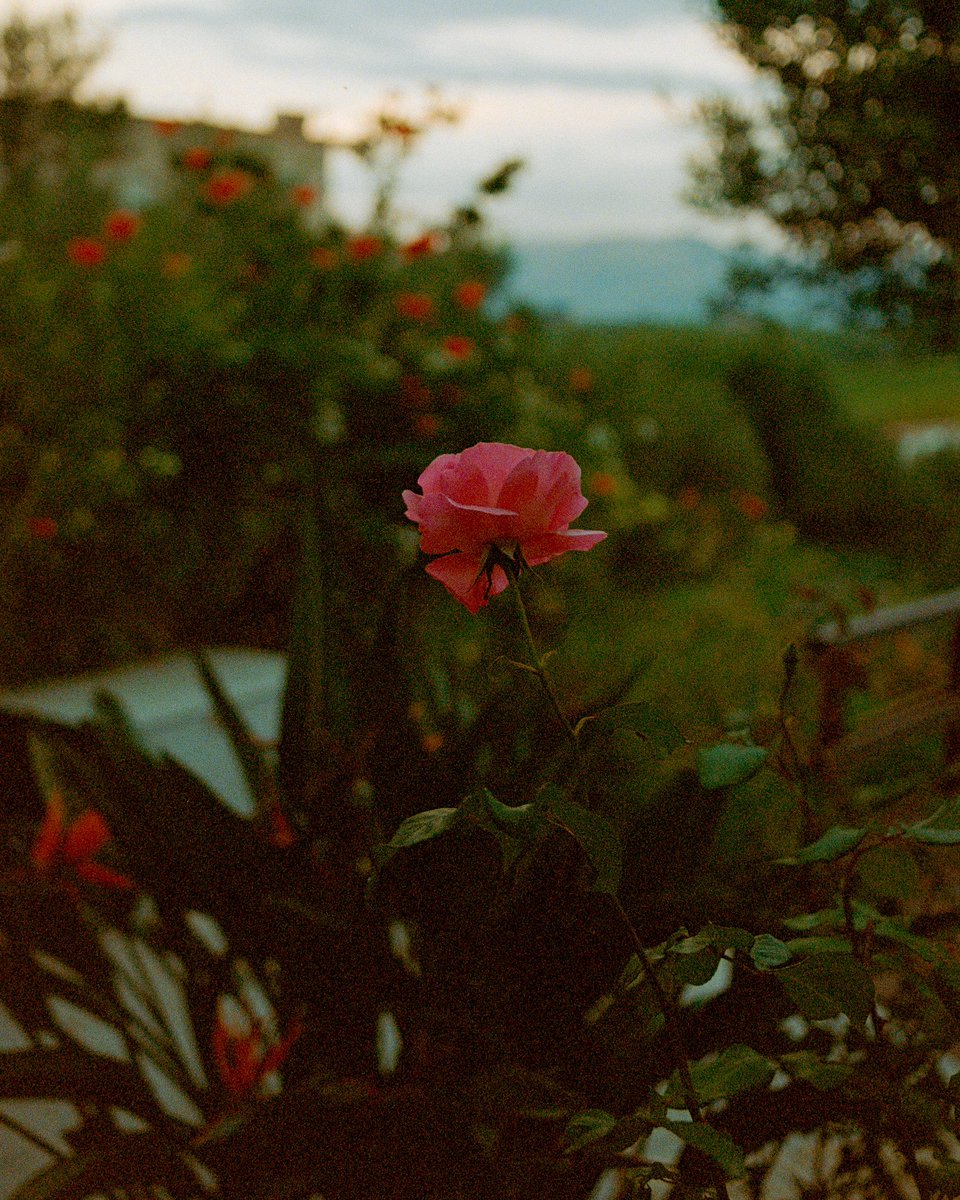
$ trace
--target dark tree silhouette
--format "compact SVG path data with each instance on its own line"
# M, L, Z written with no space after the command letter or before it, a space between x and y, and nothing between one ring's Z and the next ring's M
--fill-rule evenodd
M893 323L921 329L938 345L955 346L960 328L960 54L960 5L952 0L777 0L713 0L714 9L731 44L776 87L759 114L727 101L709 101L701 112L712 141L710 152L693 165L693 201L715 211L745 210L765 213L807 251L817 277L840 285L854 309L869 308Z

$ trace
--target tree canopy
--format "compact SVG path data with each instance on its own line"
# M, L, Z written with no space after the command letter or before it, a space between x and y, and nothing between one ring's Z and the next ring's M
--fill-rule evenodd
M953 345L960 327L960 6L953 0L777 0L712 0L724 33L744 58L774 85L767 100L752 108L724 100L707 102L702 113L711 137L711 150L694 165L694 201L716 211L749 210L763 212L805 249L821 273L841 283L853 305L869 307L895 322L926 326L933 340Z

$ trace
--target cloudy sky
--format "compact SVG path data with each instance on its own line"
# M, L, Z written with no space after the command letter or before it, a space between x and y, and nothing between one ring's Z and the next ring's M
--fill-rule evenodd
M691 115L697 99L717 93L749 95L755 85L746 67L718 38L704 17L708 0L477 0L468 5L449 0L108 0L74 0L73 6L91 30L107 34L111 49L92 82L100 94L125 94L135 111L152 116L202 117L252 126L269 126L277 110L305 112L313 134L355 133L389 93L399 93L415 115L427 85L435 85L464 112L458 125L434 132L409 166L400 198L412 217L436 218L469 193L475 180L509 157L523 157L529 166L493 213L497 229L510 238L576 238L697 234L715 241L733 241L743 229L701 217L684 207L685 163L703 142ZM344 216L358 220L367 194L361 172L342 154L331 170L333 198ZM63 0L0 0L0 12L45 13L63 8Z

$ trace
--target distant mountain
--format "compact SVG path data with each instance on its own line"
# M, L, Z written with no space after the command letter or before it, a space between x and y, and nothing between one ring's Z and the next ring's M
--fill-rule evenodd
M558 312L573 319L617 323L648 322L671 324L698 324L707 318L706 300L721 290L732 251L692 237L659 240L631 239L582 242L517 242L511 248L513 268L505 289L511 302L526 301L543 310ZM786 323L802 323L809 314L809 304L795 288L781 288L762 308Z

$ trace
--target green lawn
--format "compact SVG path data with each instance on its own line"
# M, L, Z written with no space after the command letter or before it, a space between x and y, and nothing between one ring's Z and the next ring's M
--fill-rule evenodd
M867 425L881 426L896 421L960 420L960 354L908 358L891 356L852 362L829 362L828 375L838 398L853 419Z

